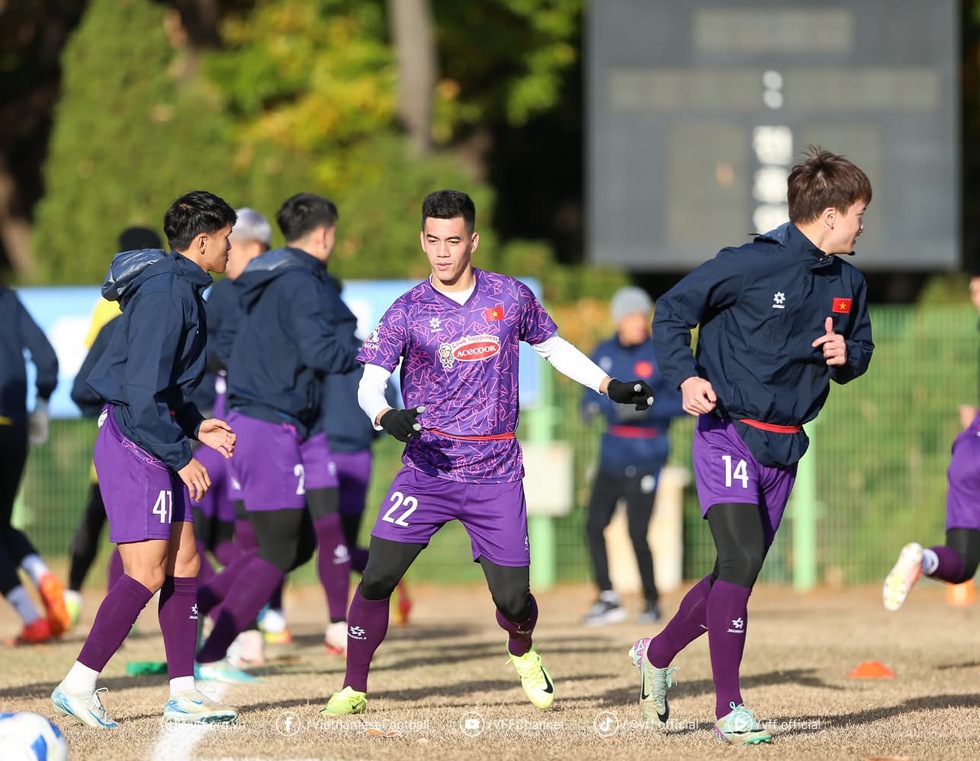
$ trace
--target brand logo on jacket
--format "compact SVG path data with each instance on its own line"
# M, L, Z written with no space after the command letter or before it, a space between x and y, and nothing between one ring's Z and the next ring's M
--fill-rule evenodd
M785 302L786 298L784 292L775 292L773 298L772 309L785 309Z

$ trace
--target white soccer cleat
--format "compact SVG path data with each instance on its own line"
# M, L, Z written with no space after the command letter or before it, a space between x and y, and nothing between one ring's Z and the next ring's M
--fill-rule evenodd
M325 630L324 642L326 649L329 654L346 656L347 651L348 625L346 621L330 623Z
M67 691L63 682L56 687L51 696L52 705L54 712L72 717L88 726L98 728L114 728L118 725L108 714L101 701L100 694L106 692L106 688L102 688L91 693L85 694L74 694Z
M883 604L886 609L893 612L898 610L902 605L913 587L920 578L922 571L923 548L920 544L912 542L907 544L902 548L898 560L886 577L883 587Z
M163 717L165 721L180 723L232 723L236 721L238 714L237 709L217 702L195 689L170 697L164 708Z

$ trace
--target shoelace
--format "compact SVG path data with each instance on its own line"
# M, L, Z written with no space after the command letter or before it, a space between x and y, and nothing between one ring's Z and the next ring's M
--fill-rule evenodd
M112 721L102 702L101 698L101 694L105 694L109 691L107 687L103 687L95 690L92 695L92 701L94 704L90 710L94 710L99 718L104 722L108 722Z
M763 729L762 725L758 721L755 716L755 712L749 709L742 704L737 705L731 701L730 706L732 713L727 717L726 728L730 731L759 731Z
M527 680L531 681L532 686L543 688L547 683L543 673L541 660L539 656L534 658L529 662L522 660L527 656L518 656L510 655L508 662L513 663L522 681Z
M666 689L673 687L677 682L676 678L672 677L672 673L679 670L679 665L671 668L667 668L663 681L657 680L654 686L653 698L658 705L664 703L666 696Z

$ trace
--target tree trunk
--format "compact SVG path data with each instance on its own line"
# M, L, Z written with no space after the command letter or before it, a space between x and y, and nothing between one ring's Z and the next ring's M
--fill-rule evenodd
M411 147L419 155L424 155L431 150L431 115L437 74L436 69L436 56L430 0L387 0L390 31L396 51L399 74L399 114L402 122L409 135Z

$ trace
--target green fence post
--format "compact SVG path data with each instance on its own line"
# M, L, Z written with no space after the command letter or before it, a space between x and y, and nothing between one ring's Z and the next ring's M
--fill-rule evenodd
M554 523L552 516L528 514L528 536L531 549L530 582L534 589L543 590L554 586L556 579L556 544ZM543 369L540 378L540 397L538 403L527 415L530 429L528 439L530 443L541 444L551 443L553 439L554 411L554 381L550 365Z
M793 584L797 592L804 592L814 587L818 580L817 565L817 517L818 513L816 453L812 422L806 431L810 441L808 452L799 463L795 485L792 495L791 514L793 522L792 542L793 550Z

